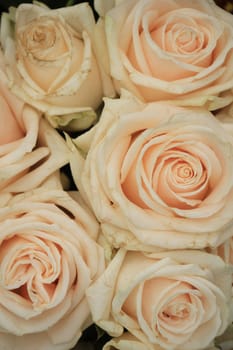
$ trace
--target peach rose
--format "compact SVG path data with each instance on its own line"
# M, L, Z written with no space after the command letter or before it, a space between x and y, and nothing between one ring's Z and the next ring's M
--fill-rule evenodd
M21 350L67 350L72 348L76 343L84 329L91 324L90 311L85 294L86 289L100 274L104 268L104 256L102 248L95 242L98 232L98 224L95 219L84 206L77 201L75 197L53 185L43 187L30 192L13 196L0 209L0 289L1 293L0 308L0 348L6 350L16 349Z
M21 4L16 8L14 21L15 29L12 28L12 14L3 13L2 20L1 40L8 69L8 76L12 91L22 99L45 113L53 126L74 130L86 128L93 124L96 118L95 111L101 102L103 93L102 80L95 53L94 40L95 22L92 10L87 2L74 6L53 10L37 4Z
M144 254L140 252L127 251L120 249L112 260L103 274L87 291L87 296L94 322L104 329L112 336L117 337L122 335L125 328L140 341L145 344L147 349L153 349L153 345L159 345L162 349L197 350L213 345L214 338L223 333L230 323L229 309L231 288L231 276L223 260L215 255L196 250L176 251Z
M100 21L104 23L101 37L106 37L106 49L109 55L110 73L114 80L118 94L122 87L129 90L144 101L172 100L181 105L205 105L208 109L213 110L228 104L232 101L233 73L233 22L231 14L217 6L214 1L190 0L177 0L173 1L167 0L130 0L126 1L118 0L95 0L95 8L102 17Z
M232 235L233 219L232 215L233 199L233 151L232 136L226 133L220 122L208 111L200 109L189 109L158 102L144 105L128 94L117 100L106 99L104 108L99 123L91 131L73 140L79 150L89 150L85 159L73 146L71 165L74 178L79 189L101 223L103 233L111 245L118 247L124 246L131 249L153 249L158 246L166 249L201 248L218 245Z

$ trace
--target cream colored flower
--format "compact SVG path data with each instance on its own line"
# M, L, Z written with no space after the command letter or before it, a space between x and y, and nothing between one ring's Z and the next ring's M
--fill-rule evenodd
M222 259L216 256L200 251L174 251L167 251L159 253L144 254L140 252L127 251L120 249L112 260L103 274L87 291L88 301L92 312L93 320L113 337L120 337L125 329L145 345L138 349L157 349L157 345L164 349L195 350L204 349L213 345L214 338L223 333L230 323L229 306L231 298L231 275Z
M233 149L232 138L211 113L201 109L187 109L159 102L147 104L140 103L130 95L126 95L117 100L107 99L99 123L88 133L73 141L77 147L87 151L90 144L86 158L81 156L73 147L71 165L74 178L83 196L93 210L101 224L103 233L111 245L118 247L124 246L133 249L141 250L146 249L152 250L156 247L171 249L215 247L232 235L233 181L232 175L233 167Z
M233 26L232 15L218 7L214 1L190 0L161 1L157 0L95 0L96 9L102 17L102 38L106 37L107 49L109 56L110 73L114 80L116 89L119 93L121 88L128 89L144 101L171 100L178 104L190 106L203 105L213 111L232 102L233 72Z
M88 3L82 3L75 6L53 10L37 4L20 4L13 15L4 13L2 17L1 40L8 69L8 76L12 91L22 99L45 113L53 126L69 130L75 130L87 128L95 122L96 118L95 111L101 102L103 94L103 86L100 69L96 58L94 37L95 29L95 22L92 10Z
M100 274L104 268L104 257L102 249L95 241L98 234L98 224L93 216L73 196L53 184L52 186L48 184L31 192L13 196L0 207L0 290L1 294L0 307L0 348L6 350L18 349L16 350L69 350L75 345L83 330L91 324L90 311L85 294L86 289Z

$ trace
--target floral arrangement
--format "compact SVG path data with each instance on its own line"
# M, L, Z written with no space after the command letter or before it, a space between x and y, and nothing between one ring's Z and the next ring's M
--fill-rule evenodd
M5 3L6 8L2 8L0 34L0 263L0 350L80 350L84 349L123 350L233 350L233 26L232 3L196 0L96 0L92 2L69 3L61 5L37 2Z

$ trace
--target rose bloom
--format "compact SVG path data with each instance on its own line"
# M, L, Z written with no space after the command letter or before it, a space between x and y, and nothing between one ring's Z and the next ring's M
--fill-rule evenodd
M12 29L12 23L13 14L3 13L2 18L1 41L3 48L6 62L8 66L8 76L13 93L45 113L55 128L59 126L73 130L89 127L95 121L96 117L94 110L98 107L102 100L103 90L101 74L95 54L94 43L95 22L92 10L88 3L84 3L74 6L53 10L37 4L20 4L15 11L14 19L15 29Z
M10 92L4 83L5 76L1 74L0 91L0 122L1 126L0 131L0 188L1 192L21 192L33 189L42 183L48 176L69 162L69 151L63 139L46 121L42 119L40 113L20 100Z
M68 193L59 188L47 184L44 189L39 188L31 192L18 195L1 204L0 213L0 273L1 277L0 282L1 299L0 304L0 348L6 350L16 349L21 350L69 350L75 345L84 329L91 324L90 311L85 294L86 289L104 269L104 256L102 248L95 242L98 232L98 224L95 219L84 206Z
M111 336L120 337L125 329L145 345L144 349L152 350L157 348L152 346L158 344L162 349L197 350L212 346L215 337L223 333L230 323L229 309L231 290L231 276L225 263L218 256L195 250L179 251L174 250L157 253L144 254L140 252L128 251L120 249L111 261L103 274L87 291L87 295L94 322L107 331Z
M232 136L225 131L221 124L210 112L200 109L189 109L158 102L143 104L130 95L125 94L121 99L107 99L99 122L91 131L73 140L79 150L88 151L86 158L81 156L74 146L71 162L72 173L80 192L94 212L101 224L103 233L110 244L116 247L124 246L133 249L153 249L158 246L166 249L215 247L232 235L233 176L233 151Z
M167 0L130 0L126 1L118 0L95 0L95 8L102 17L101 21L102 37L106 37L106 47L109 57L109 72L114 79L116 89L119 93L121 87L130 90L144 101L173 100L180 105L205 105L211 111L228 104L232 101L233 73L233 21L231 14L217 6L214 1L190 0L177 0L173 1Z

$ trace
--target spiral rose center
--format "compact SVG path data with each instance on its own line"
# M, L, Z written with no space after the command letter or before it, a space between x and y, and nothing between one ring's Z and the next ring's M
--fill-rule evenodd
M183 319L187 317L189 315L189 311L186 304L185 303L181 303L175 304L177 303L170 303L162 312L162 317L166 319L167 318L175 321L179 319Z
M60 16L39 16L37 19L24 25L18 27L16 33L16 40L17 58L20 63L18 69L21 76L31 88L27 91L34 99L34 92L39 96L47 96L53 99L59 90L63 85L69 96L69 100L77 106L77 102L73 97L74 92L80 87L78 82L83 80L77 74L83 62L84 54L87 54L85 50L89 37L86 42L82 36L77 32ZM67 99L63 97L60 102L55 98L58 105L69 104ZM59 91L59 95L64 96L64 92ZM72 77L77 75L73 81ZM88 61L88 65L93 63Z
M188 30L186 30L182 32L179 36L177 40L178 43L184 45L185 45L191 41L192 37L192 31Z
M54 37L50 31L48 31L48 28L41 28L39 27L35 29L32 34L33 37L33 41L36 45L38 43L40 46L42 43L46 44L47 47L52 46L54 42Z
M59 20L55 21L53 19L45 17L40 17L38 20L31 22L25 26L19 29L17 33L18 53L23 54L25 57L32 56L34 59L39 60L51 61L59 59L68 50L65 37L66 35L62 23L59 22Z
M200 46L199 39L198 41L198 36L195 35L195 32L190 29L186 28L179 33L176 39L176 43L178 47L184 51L188 52L192 52L195 49Z
M41 52L40 54L40 50L45 50L50 48L54 46L56 39L56 34L54 31L54 29L47 26L41 26L43 25L35 26L33 24L33 27L24 32L23 39L23 43L28 51L29 52L34 55L34 57L40 58Z
M37 306L49 303L55 291L60 272L60 248L55 243L46 241L39 238L33 238L33 236L29 239L22 237L15 236L2 243L0 250L0 261L2 281L3 287L19 295L29 301L35 306Z
M158 140L161 139L167 140L168 135L158 135L150 140L150 142L144 144L141 150L140 150L131 166L128 170L125 178L122 184L122 188L127 197L136 204L144 208L151 206L151 199L156 200L158 195L162 199L165 204L171 207L181 209L187 209L196 208L204 199L208 193L209 189L209 172L202 157L202 153L192 145L184 142L181 146L180 141L168 142L164 148ZM123 164L123 169L129 160L127 155ZM130 147L133 149L137 141L137 137ZM138 138L143 139L143 132Z
M178 150L174 149L164 153L162 157L158 159L158 163L155 169L153 177L153 188L168 205L183 209L197 206L206 196L208 189L208 175L207 170L198 156L194 156L183 150Z
M212 23L209 18L199 19L199 14L194 10L190 17L187 14L187 9L177 9L169 13L158 16L157 11L145 11L142 17L142 23L141 28L138 24L138 32L133 33L133 38L127 49L127 55L130 62L135 69L146 75L170 82L171 81L194 77L200 69L211 65L214 59L211 48L209 49L211 42L211 37L210 30ZM148 101L152 101L152 90L139 86L140 91ZM134 24L136 28L136 20Z
M194 176L194 172L191 166L188 164L184 162L181 162L176 165L175 166L173 170L175 176L178 183L182 183L187 181Z
M34 41L36 41L40 42L44 40L46 36L45 33L37 29L34 33L33 38Z

